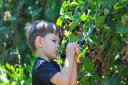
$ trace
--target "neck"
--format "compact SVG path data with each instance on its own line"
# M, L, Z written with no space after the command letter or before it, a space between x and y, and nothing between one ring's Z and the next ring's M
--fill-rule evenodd
M48 61L49 63L50 61L50 59L42 53L38 52L35 53L37 57L40 57Z

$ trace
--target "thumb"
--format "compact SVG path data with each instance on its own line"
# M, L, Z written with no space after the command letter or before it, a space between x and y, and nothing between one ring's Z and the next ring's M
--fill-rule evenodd
M79 47L76 47L75 50L75 56L77 57L78 56L80 51Z

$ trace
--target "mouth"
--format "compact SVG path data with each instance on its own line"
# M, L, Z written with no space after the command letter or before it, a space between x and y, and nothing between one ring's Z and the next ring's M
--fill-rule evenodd
M55 52L57 55L58 51L58 50L56 50Z

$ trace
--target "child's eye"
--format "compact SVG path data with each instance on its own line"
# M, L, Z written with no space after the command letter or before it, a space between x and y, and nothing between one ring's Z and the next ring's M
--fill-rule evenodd
M51 40L55 43L57 41L55 40Z

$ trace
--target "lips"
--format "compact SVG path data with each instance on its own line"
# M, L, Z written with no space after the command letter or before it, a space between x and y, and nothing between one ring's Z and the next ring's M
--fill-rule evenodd
M57 55L58 51L58 50L55 51Z

